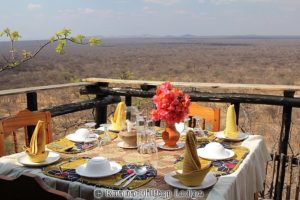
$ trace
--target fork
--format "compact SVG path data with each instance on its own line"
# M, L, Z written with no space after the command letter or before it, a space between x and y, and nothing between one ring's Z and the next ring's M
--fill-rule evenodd
M122 179L118 181L113 185L115 186L119 186L120 185L125 181L131 177L135 175L135 172Z

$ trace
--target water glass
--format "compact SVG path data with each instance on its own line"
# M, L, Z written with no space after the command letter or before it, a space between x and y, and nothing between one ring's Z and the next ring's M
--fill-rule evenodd
M102 126L104 130L104 131L103 135L104 134L103 138L98 142L101 142L102 145L104 145L110 142L111 141L111 137L109 135L108 130L111 125L109 124L103 124L99 125Z
M154 129L154 122L150 120L146 121L144 121L144 126L138 126L137 131L137 139L138 151L143 154L148 154L157 152L156 137L156 132Z
M195 122L195 125L193 129L194 133L198 136L205 137L204 130L203 132L202 125L202 118L198 116L194 117L193 118L193 122Z

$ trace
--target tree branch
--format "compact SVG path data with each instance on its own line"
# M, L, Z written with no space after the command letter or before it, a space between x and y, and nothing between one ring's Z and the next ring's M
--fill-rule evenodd
M10 50L11 56L11 60L9 60L3 56L5 58L6 64L0 67L0 72L10 69L14 68L32 59L38 55L45 47L52 43L58 42L61 41L69 41L76 44L85 45L92 44L88 42L82 42L82 40L79 41L81 42L75 41L77 40L65 36L62 38L58 36L57 37L57 38L50 41L48 41L37 49L33 54L20 60L15 60L14 40L9 32L7 35L10 38L11 42L11 52Z

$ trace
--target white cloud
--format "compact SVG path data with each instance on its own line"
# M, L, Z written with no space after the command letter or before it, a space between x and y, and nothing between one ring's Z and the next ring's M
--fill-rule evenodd
M142 9L143 14L144 13L151 14L155 13L155 11L149 7L148 6L144 6Z
M175 13L178 14L183 15L188 13L188 11L187 10L179 9L180 10L176 10Z
M164 5L172 5L177 3L181 0L144 0L145 2L150 3L154 3Z
M90 8L83 8L85 9L80 9L78 10L84 14L90 14L95 12L95 10Z
M97 12L93 9L89 8L78 8L76 9L67 9L59 10L58 12L62 14L91 14Z
M27 6L28 9L31 10L37 10L43 7L42 6L41 4L40 4L29 3Z

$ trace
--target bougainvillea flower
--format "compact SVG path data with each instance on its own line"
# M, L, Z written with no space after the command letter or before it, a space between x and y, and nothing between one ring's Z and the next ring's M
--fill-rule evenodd
M153 98L153 102L156 106L156 109L151 110L151 117L153 121L163 120L167 122L168 124L172 124L183 121L184 117L188 114L188 108L190 104L190 97L183 92L182 90L173 87L170 82L165 82L156 90L156 94Z

